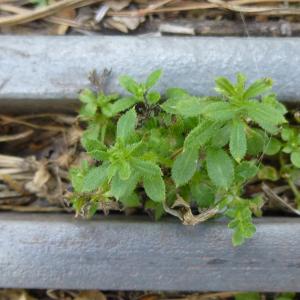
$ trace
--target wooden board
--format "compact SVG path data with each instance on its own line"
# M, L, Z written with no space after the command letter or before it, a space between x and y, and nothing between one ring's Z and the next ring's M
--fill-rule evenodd
M0 218L0 287L73 289L130 290L162 290L211 291L234 290L285 291L300 291L300 220L295 218L264 218L257 221L257 234L242 247L234 248L230 241L230 232L222 221L216 221L193 227L186 227L175 221L152 222L147 218L100 217L90 221L75 220L71 215L26 214L1 213Z
M234 80L236 72L243 72L252 80L265 76L272 77L275 82L274 88L282 101L298 101L300 97L300 60L300 38L249 38L169 37L129 37L107 36L81 37L71 36L67 37L15 36L0 36L0 107L10 108L23 100L27 100L26 109L32 110L39 100L52 100L43 102L48 108L67 107L66 102L60 100L75 100L79 90L89 85L88 76L89 72L94 69L101 72L105 68L112 70L112 75L106 87L107 92L124 92L118 86L118 76L126 73L141 81L154 69L163 68L165 73L157 89L164 90L168 87L178 86L184 88L197 95L214 94L214 80L216 76L227 76ZM24 105L20 104L19 108L24 109Z

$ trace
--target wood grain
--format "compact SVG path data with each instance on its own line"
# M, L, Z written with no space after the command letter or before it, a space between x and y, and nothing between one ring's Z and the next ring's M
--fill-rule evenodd
M0 287L73 289L130 290L188 290L217 291L228 290L291 291L300 291L300 220L295 218L264 218L257 221L257 233L254 238L241 247L235 248L231 245L230 232L223 221L215 221L192 227L184 226L174 221L151 222L148 218L100 217L90 221L76 220L69 215L1 213L0 218Z

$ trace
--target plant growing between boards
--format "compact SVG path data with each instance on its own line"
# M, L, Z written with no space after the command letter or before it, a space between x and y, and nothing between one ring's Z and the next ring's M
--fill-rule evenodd
M145 82L139 83L127 75L119 77L120 85L128 92L128 96L122 97L116 94L107 95L101 90L96 92L88 89L83 90L80 95L80 100L83 104L78 117L87 124L81 142L90 159L83 160L81 167L71 168L70 173L73 190L70 200L77 213L90 217L95 213L101 203L113 200L120 202L124 207L142 207L154 209L157 220L166 212L180 218L184 224L195 224L216 216L226 216L229 220L228 227L233 230L232 241L234 245L240 245L255 233L255 227L252 221L252 215L260 216L263 200L260 195L248 197L245 191L246 184L257 177L268 180L277 180L279 176L285 179L294 193L298 205L300 206L300 194L292 178L294 173L299 173L300 163L300 136L297 126L288 123L285 117L287 111L283 104L278 102L275 94L271 92L272 80L267 78L259 79L247 87L245 75L238 73L235 84L223 77L216 78L216 90L219 95L214 97L194 97L181 88L171 88L166 91L163 97L153 88L162 74L162 70L156 70L148 76ZM262 159L264 155L270 156L279 155L281 167L280 175L272 166L262 165Z

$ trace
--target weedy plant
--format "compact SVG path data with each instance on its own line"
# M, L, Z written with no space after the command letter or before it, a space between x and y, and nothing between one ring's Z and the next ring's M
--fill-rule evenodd
M298 210L300 209L300 193L297 186L299 182L300 178L300 132L299 127L297 124L300 121L296 114L294 120L296 124L285 124L282 129L279 135L271 138L268 145L265 150L265 154L268 156L275 156L276 161L279 162L279 166L277 167L271 164L266 164L262 165L258 173L258 178L264 180L269 180L275 182L281 180L285 181L288 185L293 194Z
M255 234L255 227L252 222L252 214L259 216L263 200L258 196L250 198L244 196L244 185L255 177L259 169L259 164L265 151L271 154L272 146L279 144L291 155L291 161L299 165L299 152L293 149L294 139L290 128L281 129L286 123L285 116L286 108L276 100L276 96L271 91L272 81L266 78L258 80L247 87L245 75L237 74L236 84L222 77L216 79L216 90L220 96L212 97L196 97L179 88L168 89L163 98L153 87L162 75L162 70L155 70L142 84L127 76L120 77L120 84L130 95L123 97L85 90L79 95L83 106L80 112L80 119L86 122L87 127L82 138L82 145L92 161L83 161L81 167L70 169L70 176L74 190L71 201L77 213L92 216L101 204L114 200L119 202L124 207L142 207L154 210L157 219L166 211L180 217L185 223L192 224L205 220L216 215L226 216L229 220L228 226L233 230L232 241L234 245L239 245ZM285 145L271 137L281 133ZM195 208L200 213L194 216Z

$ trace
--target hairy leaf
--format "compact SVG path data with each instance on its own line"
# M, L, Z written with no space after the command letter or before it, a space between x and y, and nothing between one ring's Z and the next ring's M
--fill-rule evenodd
M125 75L124 75L119 78L120 85L125 89L134 95L138 95L139 93L139 85L134 79L129 76Z
M85 192L91 192L99 188L104 183L107 178L107 164L102 164L101 166L92 168L87 174L84 178L83 183L82 191Z
M219 129L220 125L220 124L210 121L204 121L206 122L202 122L191 131L187 136L184 142L184 148L194 148L198 149L202 146L209 142L209 140L213 137L215 132Z
M148 93L147 96L148 103L152 105L156 104L160 99L160 95L159 92L155 91L152 91Z
M150 161L147 161L135 158L131 160L131 163L133 167L134 168L143 176L151 177L160 176L162 175L162 172L159 166L156 164Z
M236 180L243 182L244 182L252 178L256 175L258 171L258 167L253 163L255 162L248 161L244 161L235 168L235 176Z
M208 118L215 121L226 121L230 120L235 117L236 111L236 110L230 103L226 102L214 102L216 103L211 103L206 106L205 107L202 111L202 114Z
M264 153L268 155L274 155L280 151L282 145L280 141L278 139L271 137L267 142L264 149Z
M147 89L149 89L155 85L162 75L162 73L163 73L161 69L157 69L159 70L156 70L149 75L146 81L145 85Z
M292 164L298 168L300 168L300 149L299 151L295 151L291 153L291 160Z
M189 97L177 102L176 106L175 110L176 108L177 113L186 117L192 117L200 115L203 111L203 110L212 102L206 99L208 98L198 98L189 96Z
M151 176L146 176L148 175L144 176L143 177L143 183L145 191L148 197L152 200L156 202L163 202L165 198L165 184L161 175Z
M121 161L120 163L119 172L119 176L122 180L126 180L130 177L131 173L131 167L129 162L127 161Z
M132 106L136 104L136 99L132 97L125 97L127 98L122 98L113 103L110 108L113 116L132 107Z
M260 153L262 153L265 145L265 139L267 144L267 139L268 137L266 133L259 129L250 129L248 126L247 131L247 153L251 155L257 155Z
M140 175L136 172L132 172L130 176L127 180L122 180L119 175L120 174L116 174L112 179L111 184L111 191L113 196L117 199L119 199L123 197L125 198L131 195L135 189L140 179Z
M197 167L198 157L198 150L195 148L189 148L185 150L184 149L182 153L177 156L172 168L172 177L177 187L182 185L186 183L191 179L195 172Z
M189 95L187 91L181 88L170 88L168 89L167 89L165 94L166 98L181 98L185 96Z
M233 180L234 176L234 170L233 163L231 159L227 153L222 149L217 149L209 148L207 151L207 155L206 159L207 167L208 174L213 183L217 186L220 187L227 189L229 188Z
M228 97L235 95L235 89L231 82L226 78L224 77L220 77L215 80L216 86L215 90L220 93Z
M275 181L279 180L279 175L277 171L274 167L270 166L262 166L258 172L258 178L262 180L266 180Z
M244 92L243 97L244 99L248 99L253 98L271 89L273 84L272 80L269 78L264 78L256 81L248 87L248 89Z
M240 162L244 157L246 153L247 148L247 144L245 130L245 126L244 122L239 120L235 120L232 125L230 137L230 145L229 143L230 148L230 152L234 159L238 162Z
M117 124L117 138L119 138L125 140L131 136L134 133L135 127L137 123L137 117L136 112L134 108L132 108L132 109L126 112L119 120Z
M207 184L198 182L197 183L193 182L195 183L191 184L191 189L192 201L196 202L197 205L201 208L207 208L211 206L214 202L215 198L215 194L213 189L209 186Z
M282 113L281 113L273 107L269 105L263 103L255 102L257 103L253 102L248 104L247 109L248 114L251 119L255 122L262 128L268 132L270 133L274 133L278 130L276 126L285 122L285 119Z
M91 157L99 161L103 161L108 160L109 156L109 155L106 151L106 147L98 140L94 139L90 139L85 137L84 136L81 140L83 146Z

